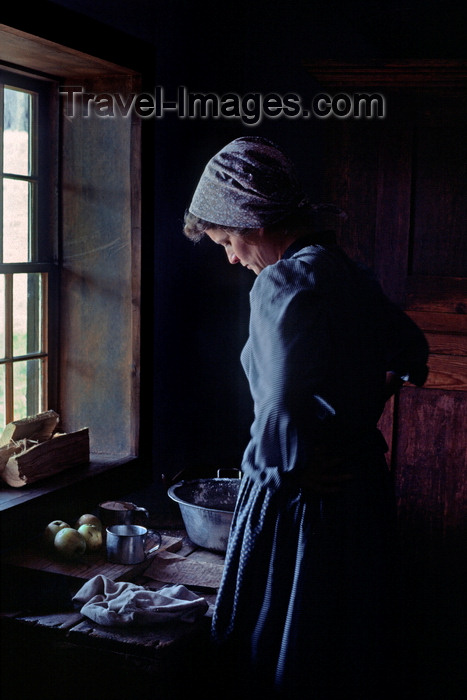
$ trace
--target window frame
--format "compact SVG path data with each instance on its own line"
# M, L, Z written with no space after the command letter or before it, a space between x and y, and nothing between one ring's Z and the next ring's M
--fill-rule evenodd
M12 275L20 273L36 273L41 275L43 290L42 308L43 324L41 331L41 350L27 354L24 358L13 357L7 333L5 352L6 392L6 423L25 416L13 416L12 399L7 395L11 391L12 379L7 376L12 373L13 363L26 358L44 360L44 365L41 369L43 388L39 411L47 410L48 405L57 405L57 388L58 384L57 359L59 355L58 338L58 292L57 223L58 201L57 195L58 167L56 147L58 143L58 135L55 127L54 110L56 106L55 95L58 83L51 79L46 80L33 72L21 73L0 65L0 82L2 86L15 88L36 94L33 130L33 166L31 175L17 177L22 181L35 181L36 186L31 207L32 248L29 262L0 262L0 272L5 278L7 301ZM3 160L2 156L2 174L9 177L11 173L3 172ZM3 213L3 198L0 207Z
M91 463L86 467L74 468L23 489L0 490L0 523L2 531L9 532L15 527L18 537L29 522L37 523L39 511L42 519L57 517L57 503L61 504L62 517L73 517L78 509L91 509L100 498L117 498L152 482L152 448L149 435L142 442L140 432L141 401L140 392L141 225L141 144L142 120L133 116L126 120L127 131L124 137L130 144L125 171L128 210L125 214L128 266L126 306L128 314L126 354L121 368L126 384L125 405L120 412L126 420L124 429L128 436L127 444L111 453L91 448ZM14 27L0 25L0 63L8 70L31 70L46 80L72 85L100 86L104 92L106 83L113 90L122 85L131 92L142 92L143 72L139 66L152 64L154 48L139 43L131 51L131 40L120 35L108 43L102 42L102 27L86 22L86 31L75 32L80 48L84 39L99 50L94 53L86 53L62 42L62 35L58 43L50 40L50 24L43 18L42 37L35 26L32 35ZM69 393L70 385L66 355L74 350L76 343L66 337L71 323L68 308L59 310L57 331L61 339L61 357L57 358L59 369L57 392L59 407L68 401L62 415L64 431L82 428L88 404L77 396L78 407L73 403L76 384ZM66 220L71 208L63 199L67 186L63 190L64 166L79 168L85 164L80 161L80 144L73 144L69 124L56 109L61 118L53 120L53 127L62 139L57 159L60 182L55 185L61 195L58 216L58 259L63 262L63 246L60 240L60 231L72 231L76 221ZM73 263L65 274L62 266L58 274L58 286L71 302L79 289L80 272L73 269ZM113 57L115 47L121 47L120 55L125 57L125 64L102 59L103 53ZM84 222L85 216L78 206L74 214ZM137 67L128 67L126 61L130 55ZM116 432L120 428L118 418L112 421ZM73 283L65 289L67 275ZM151 68L144 79L152 80ZM152 126L147 140L152 144ZM145 403L145 423L149 422ZM75 162L69 165L70 152ZM82 144L81 150L85 151L89 144ZM86 190L87 184L82 182L81 190Z

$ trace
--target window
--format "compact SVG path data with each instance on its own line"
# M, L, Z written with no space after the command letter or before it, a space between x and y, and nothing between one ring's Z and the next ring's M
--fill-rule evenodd
M0 300L0 360L0 379L9 373L9 384L3 390L0 420L7 421L6 400L11 415L36 413L46 407L60 414L60 430L67 432L89 427L91 462L86 467L69 470L24 489L5 488L0 481L0 527L3 534L41 509L51 509L47 517L56 517L55 496L72 511L74 502L91 509L98 498L121 497L151 479L151 460L142 458L140 432L141 163L141 119L134 115L126 118L66 118L59 95L61 86L81 86L88 92L129 94L142 92L141 71L125 64L128 57L140 67L145 54L139 43L137 51L122 43L122 65L80 50L90 26L86 20L86 31L74 33L78 48L63 45L64 27L57 25L58 42L0 24L0 64L1 106L16 98L22 106L21 129L27 148L21 165L8 165L0 152L3 185L22 189L22 226L17 245L0 210L6 258L0 259ZM36 28L48 35L52 23L41 15ZM14 326L22 318L22 345L16 340ZM14 122L0 113L3 132ZM22 369L22 390L15 376ZM101 40L92 45L105 54ZM26 311L18 312L20 299ZM1 149L11 135L5 134ZM101 38L99 26L95 36Z
M1 123L0 160L2 167L2 187L0 229L0 425L46 410L49 402L49 317L48 300L54 291L52 285L54 279L52 257L54 234L51 228L53 202L48 184L51 164L50 139L46 138L48 103L48 83L1 71L0 76L0 105Z

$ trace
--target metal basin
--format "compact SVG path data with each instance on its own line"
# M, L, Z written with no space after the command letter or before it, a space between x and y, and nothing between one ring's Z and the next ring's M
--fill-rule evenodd
M182 517L189 538L193 543L210 550L222 552L226 551L232 519L240 485L240 479L220 478L212 478L187 481L182 481L170 487L167 492L170 498L179 504Z

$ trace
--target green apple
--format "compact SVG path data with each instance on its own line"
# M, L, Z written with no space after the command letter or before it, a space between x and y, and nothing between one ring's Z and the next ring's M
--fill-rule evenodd
M43 535L45 544L50 547L53 547L55 537L58 532L62 529L70 527L69 524L62 520L57 519L49 523L45 529Z
M96 516L89 513L87 513L80 516L75 525L75 529L78 530L81 525L88 524L93 525L103 531L103 525L100 519Z
M54 540L54 548L63 558L71 560L78 559L86 552L86 540L83 535L75 529L70 527L59 529Z
M103 534L101 529L95 525L85 523L80 526L77 531L79 533L83 536L86 542L86 551L91 552L98 550L102 547L103 541Z

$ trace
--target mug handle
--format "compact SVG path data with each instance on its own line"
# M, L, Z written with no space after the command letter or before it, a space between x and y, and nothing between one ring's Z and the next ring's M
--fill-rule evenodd
M160 549L162 541L162 537L161 535L158 531L152 530L148 530L148 534L155 535L158 539L158 543L147 551L145 553L145 558L146 558L152 553Z
M148 510L144 507L136 507L135 509L134 507L134 512L143 513L144 513L145 519L147 519L149 518L149 514Z

